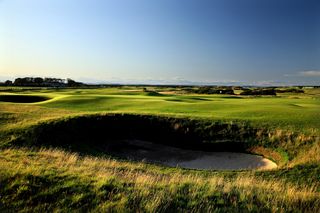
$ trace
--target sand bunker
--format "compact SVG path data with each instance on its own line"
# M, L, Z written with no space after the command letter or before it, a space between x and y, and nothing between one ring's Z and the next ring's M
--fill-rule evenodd
M275 163L267 159L260 156L250 154L230 152L210 152L187 150L163 145L145 141L135 140L124 140L111 143L105 148L108 153L115 156L132 160L143 161L160 164L173 167L178 167L194 169L211 170L234 170L253 169L264 170L273 169L277 167Z
M0 95L0 102L4 102L21 103L32 103L45 101L51 99L49 98L44 96L40 96L24 95Z

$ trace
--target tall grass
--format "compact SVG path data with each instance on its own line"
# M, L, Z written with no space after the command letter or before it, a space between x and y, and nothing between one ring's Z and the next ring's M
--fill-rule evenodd
M236 173L230 176L219 173L211 173L204 175L200 172L187 172L181 169L167 169L162 167L140 163L128 162L105 158L81 157L74 153L70 153L56 149L42 149L38 152L27 149L6 149L1 151L0 166L2 172L0 176L0 192L2 208L31 211L38 210L68 210L72 209L98 211L115 210L119 211L132 210L152 212L157 211L214 211L265 211L269 212L302 211L316 212L320 207L319 192L316 185L305 187L298 186L280 181L266 180L257 177L252 173Z

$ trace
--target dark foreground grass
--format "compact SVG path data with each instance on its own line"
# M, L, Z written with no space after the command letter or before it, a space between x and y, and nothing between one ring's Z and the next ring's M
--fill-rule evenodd
M208 172L192 171L177 169L171 169L140 163L135 163L103 158L81 157L73 153L69 153L59 150L51 150L43 149L36 152L24 149L7 149L1 151L0 165L2 173L0 177L1 185L0 191L1 197L0 203L2 210L45 211L52 211L56 210L63 211L75 210L90 211L109 211L134 212L138 211L157 212L173 211L177 212L194 211L238 212L257 211L269 212L282 211L294 211L316 212L320 209L319 192L314 185L301 187L276 179L266 180L251 173L239 173L228 174Z

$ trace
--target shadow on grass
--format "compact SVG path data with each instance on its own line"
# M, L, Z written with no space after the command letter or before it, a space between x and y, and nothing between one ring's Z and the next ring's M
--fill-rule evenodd
M32 103L45 101L51 99L49 98L44 96L40 96L22 95L0 95L0 101L5 102L22 103Z
M193 120L181 118L174 118L157 116L143 115L115 114L110 114L106 115L91 115L62 119L54 121L41 123L28 129L20 135L17 140L13 142L13 145L24 145L36 147L57 147L72 151L94 155L102 155L107 145L112 142L122 140L141 140L179 148L203 151L213 151L244 152L250 145L250 138L254 137L255 131L244 125L238 125L230 123L212 122L200 120Z

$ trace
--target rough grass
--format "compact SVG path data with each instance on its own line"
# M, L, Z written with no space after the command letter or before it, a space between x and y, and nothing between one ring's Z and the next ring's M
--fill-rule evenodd
M273 212L290 211L302 211L315 212L320 209L319 192L315 186L302 187L276 180L266 180L257 177L252 173L243 174L237 173L229 177L214 173L204 175L200 172L189 172L179 169L170 169L139 163L123 162L118 160L87 157L81 157L74 153L67 153L61 150L53 150L43 149L36 152L26 149L7 149L1 151L0 166L1 171L0 179L2 187L0 188L1 198L0 202L3 209L31 211L50 211L59 209L61 211L75 210L108 211L114 210L119 211L144 211L148 212L163 211L218 211L222 212L257 211Z
M8 90L1 88L3 94L45 96L53 99L40 103L17 103L0 102L0 145L7 148L0 149L0 211L69 211L73 210L84 211L144 211L149 212L162 211L188 212L192 211L241 212L251 211L268 212L318 212L320 208L319 200L320 184L320 131L319 115L320 89L308 89L302 94L291 94L283 93L276 97L242 97L234 96L181 94L173 89L160 88L148 88L148 91L162 92L166 95L150 95L143 92L142 88L130 87L99 89L73 89L19 88L13 87ZM79 152L72 152L60 149L41 148L41 143L34 149L30 147L14 147L11 142L16 140L33 126L71 117L116 112L182 118L232 124L245 124L258 129L255 136L262 139L253 146L251 151L265 155L280 163L280 169L269 171L251 171L229 172L199 171L175 168L170 168L142 163L136 163L112 159L107 156L97 157Z

